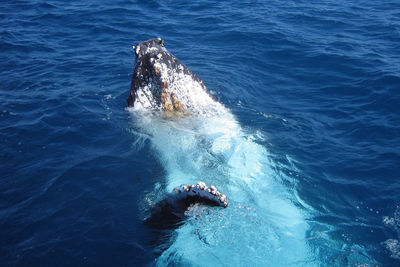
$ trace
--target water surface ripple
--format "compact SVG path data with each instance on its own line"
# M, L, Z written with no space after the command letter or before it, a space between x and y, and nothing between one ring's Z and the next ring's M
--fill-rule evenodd
M134 60L131 46L140 41L162 36L168 49L203 79L209 90L232 111L246 131L256 133L256 141L270 152L277 176L294 198L294 203L307 214L310 228L306 238L317 260L325 266L396 266L400 264L400 166L400 4L396 0L362 2L358 1L214 1L202 0L191 3L184 1L83 1L67 3L60 1L4 1L0 6L0 185L0 266L86 265L142 265L154 263L153 235L143 224L143 199L159 183L163 183L164 170L153 154L148 141L139 140L125 110ZM262 265L268 260L260 258L257 264ZM170 264L179 262L179 258L172 258Z

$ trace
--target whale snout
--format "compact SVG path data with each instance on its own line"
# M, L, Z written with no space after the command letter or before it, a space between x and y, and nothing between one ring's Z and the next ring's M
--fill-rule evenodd
M137 45L133 46L133 49L137 58L144 55L150 52L153 50L155 51L161 49L163 46L164 48L164 40L160 38L153 38L155 39L150 39L150 40L139 43Z
M199 78L164 47L164 41L160 38L157 38L139 43L134 47L136 58L135 66L132 77L130 94L127 100L128 106L138 110L142 110L161 111L164 116L168 118L180 118L192 114L203 114L207 112L211 113L216 112L220 105L213 100L208 94L205 86L201 79Z

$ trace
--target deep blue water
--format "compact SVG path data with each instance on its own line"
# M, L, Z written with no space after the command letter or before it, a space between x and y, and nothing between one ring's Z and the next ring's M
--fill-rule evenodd
M400 5L398 1L260 1L163 1L81 1L74 3L55 1L4 1L0 6L0 266L146 265L155 263L158 257L157 248L174 240L157 240L152 231L142 224L147 203L142 200L154 192L155 185L164 183L165 170L149 140L138 146L139 136L126 108L134 62L133 44L155 37L163 37L166 47L202 79L208 88L235 116L244 130L257 136L255 142L268 150L276 178L293 197L293 202L303 213L309 227L304 237L314 258L303 265L339 266L399 266L400 261ZM255 265L268 265L270 259L259 257ZM236 254L243 250L243 266L246 259L246 249L237 244ZM179 256L167 258L171 264L182 264ZM221 260L215 264L230 264Z

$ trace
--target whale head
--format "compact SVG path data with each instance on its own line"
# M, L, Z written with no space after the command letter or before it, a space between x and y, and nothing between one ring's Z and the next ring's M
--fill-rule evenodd
M157 38L139 43L133 47L136 57L135 67L133 72L131 86L130 95L127 100L128 106L138 110L145 110L160 111L169 116L180 116L195 113L200 113L208 109L206 106L215 106L215 102L207 92L203 82L199 78L164 47L164 41L160 38Z

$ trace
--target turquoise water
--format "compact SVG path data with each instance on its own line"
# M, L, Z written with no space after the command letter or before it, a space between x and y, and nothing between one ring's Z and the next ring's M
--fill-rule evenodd
M399 205L400 119L400 4L394 0L377 2L337 1L304 2L300 1L195 2L172 1L94 2L65 3L58 1L6 1L0 5L0 100L0 263L5 266L82 265L183 265L326 266L395 266L400 264L400 210ZM153 118L146 120L126 109L134 60L132 45L154 37L163 37L167 48L203 80L208 89L228 111L226 119L219 117L212 121L167 122ZM189 218L185 224L174 231L159 235L143 224L150 206L179 183L194 183L200 180L213 183L227 195L230 206L226 209L211 209L199 216Z

